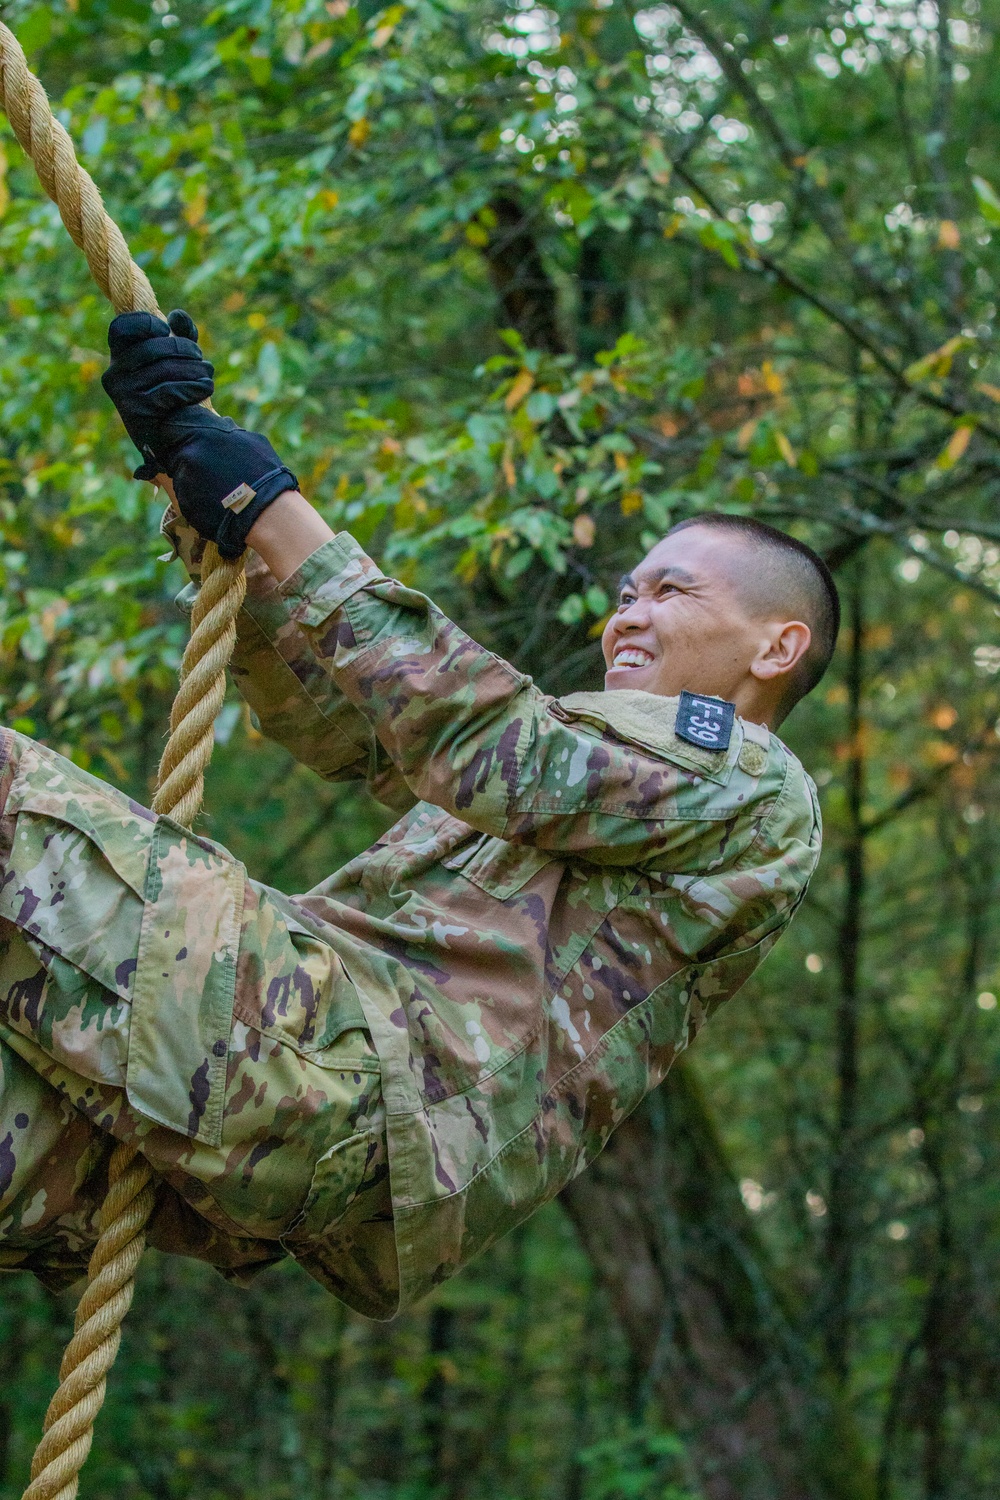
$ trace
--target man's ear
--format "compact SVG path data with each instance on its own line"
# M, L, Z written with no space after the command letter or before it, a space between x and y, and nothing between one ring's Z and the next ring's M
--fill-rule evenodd
M809 649L812 639L810 627L802 621L792 621L773 625L750 667L750 673L760 681L769 681L793 671Z

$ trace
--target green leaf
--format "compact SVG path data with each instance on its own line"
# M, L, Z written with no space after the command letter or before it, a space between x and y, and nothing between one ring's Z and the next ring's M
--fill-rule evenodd
M980 176L972 176L972 183L980 212L987 223L995 227L1000 226L1000 197L988 181Z
M557 616L561 623L568 625L579 623L584 617L586 610L584 599L579 593L573 593L566 597L562 602L557 612Z

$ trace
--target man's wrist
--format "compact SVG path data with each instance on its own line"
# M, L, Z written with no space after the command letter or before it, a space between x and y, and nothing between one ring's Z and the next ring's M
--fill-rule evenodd
M334 533L314 508L298 490L289 490L278 496L259 516L248 533L247 541L279 583L289 578L313 552L333 537ZM156 481L165 491L176 506L173 484L167 475L160 474Z
M335 536L333 531L299 491L290 489L269 504L254 523L248 534L247 541L279 582L288 578L320 547Z

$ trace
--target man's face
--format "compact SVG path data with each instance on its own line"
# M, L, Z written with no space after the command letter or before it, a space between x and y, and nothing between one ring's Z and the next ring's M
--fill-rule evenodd
M676 695L685 690L734 701L766 636L759 618L755 619L741 601L739 587L741 571L753 566L753 552L739 537L709 528L692 527L660 541L632 573L622 581L619 606L605 628L602 643L606 666L605 689L635 688L663 695Z

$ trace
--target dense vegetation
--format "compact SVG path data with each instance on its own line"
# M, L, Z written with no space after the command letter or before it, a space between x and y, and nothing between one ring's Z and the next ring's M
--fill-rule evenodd
M997 0L741 1L643 6L624 0L410 0L384 8L345 0L12 0L4 8L162 299L190 308L219 367L219 407L270 433L322 511L556 693L600 683L596 637L618 574L669 521L711 506L752 513L796 531L831 558L845 597L845 628L832 675L786 726L823 793L827 852L805 909L760 974L573 1190L424 1307L388 1328L350 1317L291 1266L239 1293L194 1263L149 1257L83 1489L130 1500L474 1500L987 1500L1000 1477L1000 1088L997 807L1000 718L1000 353L994 335L1000 267L1000 5ZM182 640L179 565L159 560L158 507L128 476L132 452L100 388L107 310L8 131L0 158L0 711L12 722L143 797L149 794ZM273 884L301 890L370 840L386 815L356 791L318 784L261 739L235 700L221 715L205 825ZM0 1306L0 1496L18 1496L73 1305L20 1277L4 1281Z

